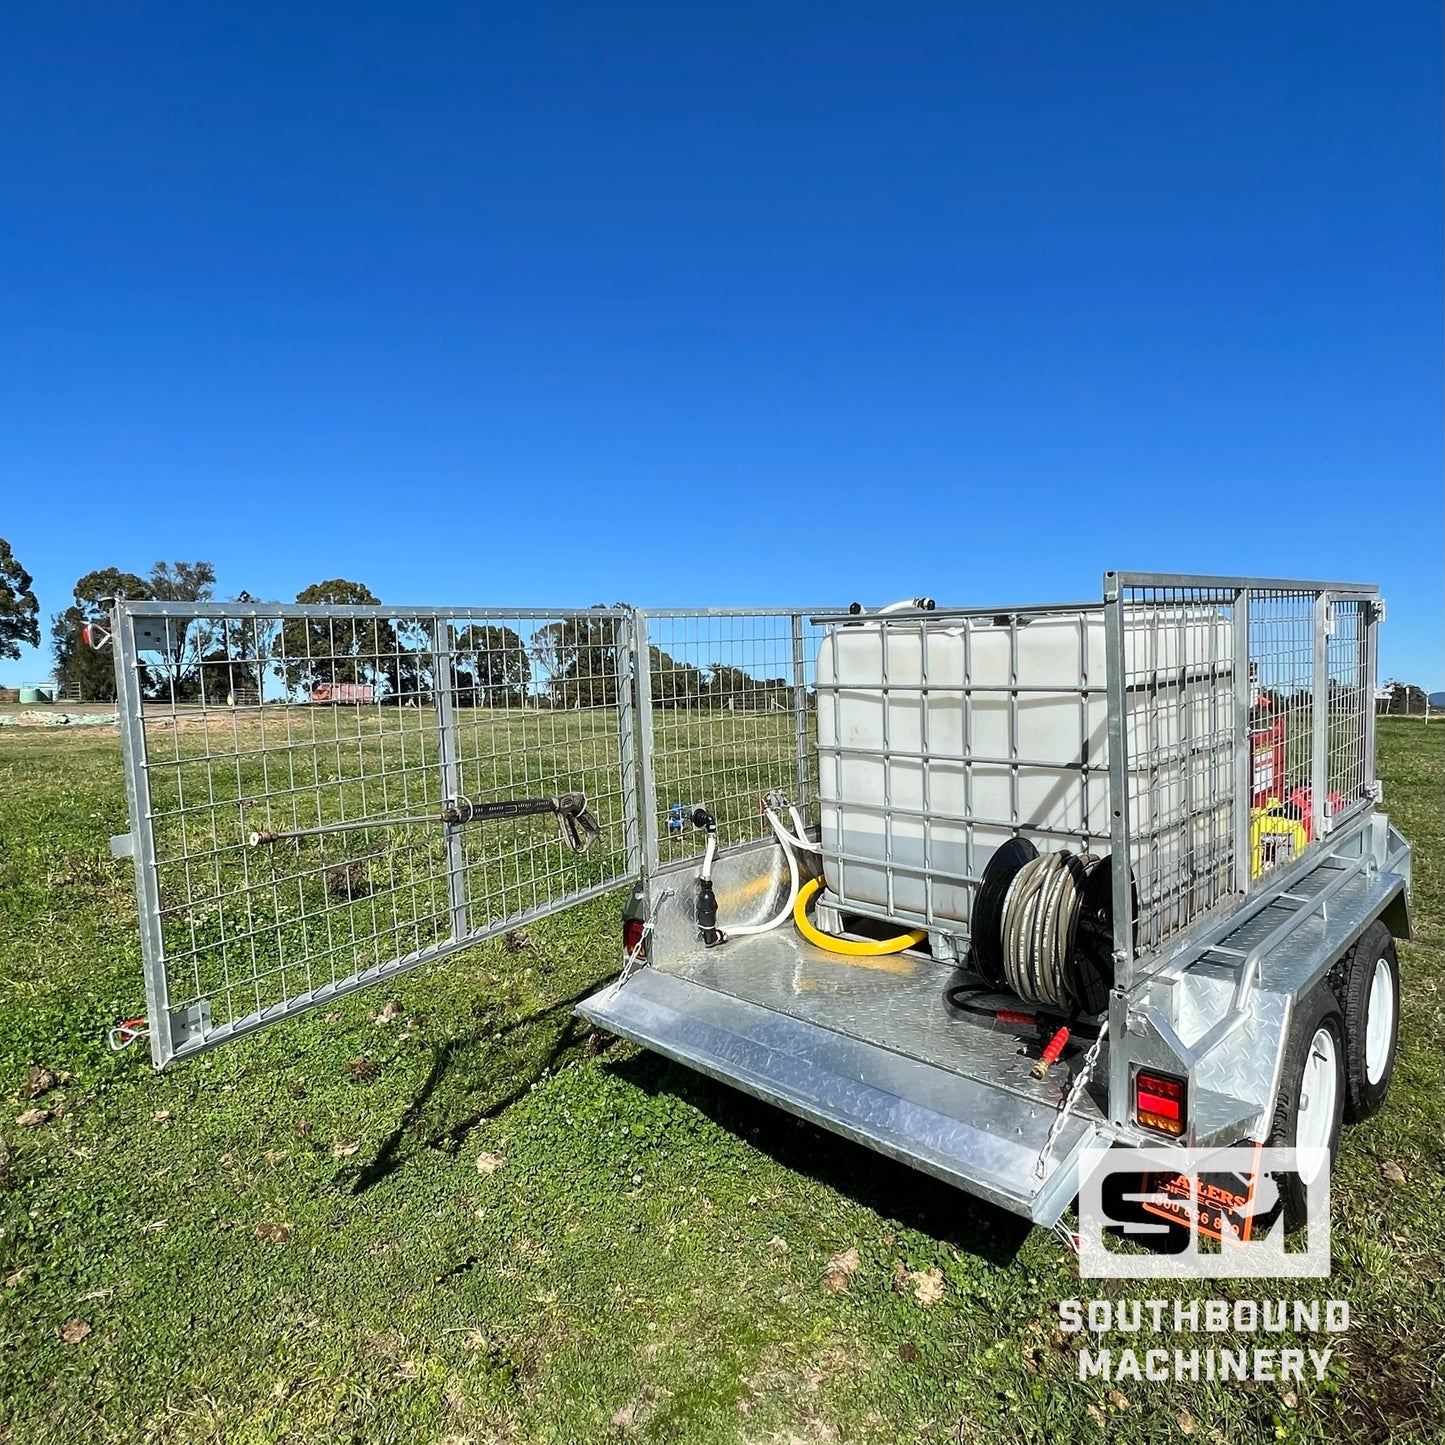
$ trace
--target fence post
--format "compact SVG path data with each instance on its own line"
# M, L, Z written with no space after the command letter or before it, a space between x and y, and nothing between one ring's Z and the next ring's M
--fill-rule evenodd
M654 739L648 618L645 610L635 609L632 615L632 646L635 681L639 826L643 870L650 912L652 907L651 880L659 865Z
M1375 797L1376 769L1377 717L1378 703L1375 696L1378 685L1378 629L1381 613L1381 603L1377 595L1367 599L1362 607L1364 632L1362 637L1361 680L1364 697L1364 725L1362 785L1366 796ZM1426 719L1428 723L1429 709L1427 693Z
M156 1068L163 1068L173 1056L174 1049L150 799L143 711L133 621L118 600L111 615L111 645L114 651L118 714L131 834L131 847L138 903L138 917L152 1059Z
M432 635L438 736L438 754L444 800L455 802L462 796L462 782L455 723L454 676L449 620L439 616L433 620ZM453 940L463 939L469 930L465 869L465 844L460 826L444 824L449 912Z
M618 644L616 648L616 682L618 703L624 823L624 840L628 871L641 877L643 865L640 819L640 786L638 762L636 696L638 670L634 641L635 629L631 613L618 619Z
M1236 590L1232 619L1233 628L1235 727L1235 745L1233 757L1233 877L1235 892L1246 894L1252 885L1251 813L1253 797L1253 742L1251 718L1253 700L1250 667L1250 601L1248 588L1242 587Z
M803 615L795 612L791 617L793 680L793 704L796 746L796 795L800 813L806 822L810 815L812 789L808 761L808 739L806 665Z
M1315 596L1313 618L1313 688L1311 771L1311 839L1317 841L1324 837L1329 825L1327 810L1329 725L1330 719L1329 675L1329 633L1331 621L1331 604L1328 592L1322 591Z
M1132 985L1134 952L1129 803L1129 772L1125 636L1122 593L1116 572L1104 574L1104 614L1107 670L1111 868L1115 974L1114 989L1125 991Z

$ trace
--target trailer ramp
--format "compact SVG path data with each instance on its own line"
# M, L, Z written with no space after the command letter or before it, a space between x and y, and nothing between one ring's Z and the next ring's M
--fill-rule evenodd
M925 958L901 957L869 961L890 968L862 968L780 932L642 970L584 1001L576 1012L589 1022L1043 1225L1055 1223L1076 1194L1076 1156L1101 1133L1106 1070L1100 1069L1099 1090L1084 1089L1071 1113L1061 1119L1063 1099L1084 1055L1077 1049L1042 1083L1029 1078L1030 1055L1018 1033L985 1020L949 1018L940 1000L952 971Z

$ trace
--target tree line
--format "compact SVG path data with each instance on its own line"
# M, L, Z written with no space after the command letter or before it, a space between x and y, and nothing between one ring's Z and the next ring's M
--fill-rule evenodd
M358 700L358 688L373 700L400 703L432 699L436 691L433 641L424 624L395 620L258 620L198 620L172 627L142 661L140 683L145 696L178 701L297 700L324 695ZM493 623L455 626L448 637L454 703L461 706L516 706L526 702L570 708L613 705L617 698L619 623L600 606L596 616L572 617L545 625L526 642L513 628ZM76 581L69 606L51 616L50 639L55 679L65 695L85 701L114 701L116 692L112 654L85 643L85 627L107 619L106 605L113 598L201 603L215 598L216 568L208 561L157 562L145 576L111 567L88 572ZM772 710L790 709L792 684L784 677L761 678L720 662L701 667L674 658L654 645L649 650L652 700L655 706ZM18 659L23 646L40 646L40 611L31 576L0 537L0 659ZM296 602L378 607L380 599L363 583L332 578L301 589ZM1423 688L1391 680L1381 686L1380 710L1387 713L1426 713L1430 705ZM1275 709L1299 705L1301 698L1281 690L1263 690ZM253 601L244 590L232 600ZM1345 685L1331 678L1332 693Z
M525 639L512 627L495 622L451 623L438 639L429 621L343 616L281 620L264 616L156 621L139 662L139 686L148 699L209 704L279 701L377 702L403 705L435 700L439 642L446 656L454 704L462 707L543 706L570 708L608 706L617 702L619 621L599 605L594 614L550 622ZM69 605L50 617L50 643L56 681L64 694L85 701L115 701L114 654L86 642L86 628L108 622L108 605L115 598L201 604L216 598L216 570L208 561L158 562L144 575L111 567L91 571L76 580ZM783 677L759 678L728 664L693 665L652 646L649 650L652 700L657 707L790 709L793 684ZM0 538L0 657L19 657L21 644L40 645L39 608L31 578ZM340 577L312 584L295 595L298 603L376 608L381 601L365 584ZM244 590L233 601L254 601Z

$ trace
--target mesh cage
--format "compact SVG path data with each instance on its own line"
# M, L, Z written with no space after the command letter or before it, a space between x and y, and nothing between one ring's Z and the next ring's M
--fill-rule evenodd
M1370 604L1361 598L1333 600L1327 621L1328 686L1328 739L1326 811L1332 819L1368 794L1373 760L1369 725L1373 715L1375 690L1368 643Z
M669 610L639 614L639 660L644 674L638 690L647 707L650 815L658 863L695 856L700 846L688 817L695 807L704 806L715 819L723 848L771 836L761 812L763 795L776 790L796 805L807 823L816 822L816 657L819 632L805 610L732 612Z
M1111 814L1117 849L1130 861L1115 877L1116 948L1125 957L1157 955L1199 924L1261 886L1270 874L1301 857L1373 797L1374 629L1380 613L1376 589L1344 584L1107 574L1105 614L1110 633Z
M1115 746L1122 736L1124 784L1127 792L1128 844L1138 949L1149 952L1235 891L1234 818L1238 675L1245 664L1236 652L1234 592L1211 587L1144 586L1130 590L1123 609L1119 699L1111 720Z
M1128 859L1114 874L1115 947L1125 981L1135 956L1158 956L1308 849L1374 797L1375 590L1347 585L1107 573L1104 604L956 610L945 616L854 619L822 608L707 611L452 609L137 602L118 605L113 631L153 1056L158 1066L697 855L692 809L711 812L724 848L766 841L762 799L777 791L822 830L830 887L860 913L964 928L988 857L1010 836Z
M639 865L635 782L622 763L631 746L630 619L624 612L427 612L387 609L125 604L115 635L138 878L153 1053L158 1064L410 968L623 882ZM596 837L546 805L550 800L582 798ZM517 816L491 817L500 805L536 804Z

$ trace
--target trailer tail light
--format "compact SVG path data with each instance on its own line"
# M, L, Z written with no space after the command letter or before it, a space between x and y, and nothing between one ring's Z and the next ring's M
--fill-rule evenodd
M630 958L635 954L639 953L645 937L645 924L643 920L629 918L623 920L623 934L624 956Z
M1173 1076L1142 1070L1136 1073L1134 1082L1135 1116L1139 1126L1174 1136L1183 1135L1185 1128L1187 1085L1186 1080Z

